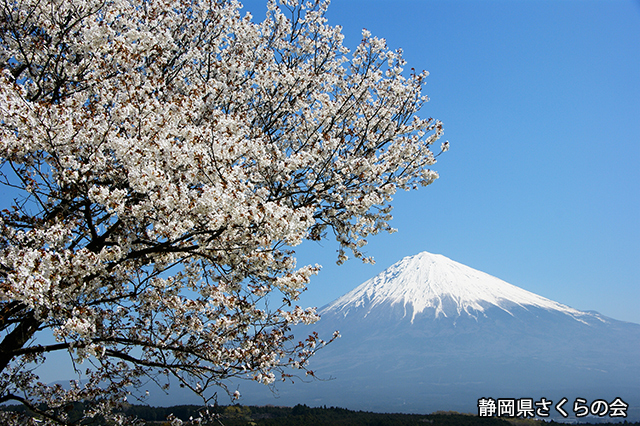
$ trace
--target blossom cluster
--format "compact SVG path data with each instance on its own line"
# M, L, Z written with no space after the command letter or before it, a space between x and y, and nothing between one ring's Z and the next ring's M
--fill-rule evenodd
M319 240L331 232L339 244L338 263L347 259L347 251L369 262L361 250L370 235L393 230L389 224L392 198L396 191L430 184L437 178L431 146L443 133L441 122L416 116L427 99L421 92L427 72L405 74L402 52L389 50L385 41L363 30L362 40L353 53L343 46L342 28L329 26L324 16L329 2L269 1L266 19L258 23L234 1L164 0L7 0L0 13L0 182L17 194L14 203L0 212L0 356L0 400L17 400L40 410L44 420L64 419L67 401L96 400L92 413L106 413L121 396L122 384L135 385L144 377L172 376L208 401L227 379L248 375L261 383L272 384L287 365L305 369L309 359L325 342L315 335L296 343L290 328L317 321L316 310L295 305L319 266L296 266L293 248L305 240ZM76 364L85 363L90 384L67 390L41 385L29 366L45 362L47 353L68 350ZM41 330L52 330L56 344L41 345L32 337ZM97 392L100 383L109 383L101 398Z

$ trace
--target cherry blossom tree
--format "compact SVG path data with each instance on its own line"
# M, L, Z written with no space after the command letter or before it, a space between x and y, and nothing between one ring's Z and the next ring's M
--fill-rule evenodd
M293 339L290 327L319 319L314 310L295 304L318 266L296 266L293 248L304 241L336 237L339 264L350 254L369 262L361 250L369 236L392 229L389 225L392 197L398 189L413 189L437 179L431 146L443 134L440 121L415 115L427 99L421 92L427 73L405 72L403 56L364 29L361 42L352 53L343 46L341 28L329 26L324 16L328 3L269 2L266 19L258 24L232 0L2 0L0 7L0 182L13 200L5 199L0 221L0 402L17 401L37 412L43 422L70 422L66 412L71 402L86 402L85 417L102 416L125 422L111 410L146 379L164 385L169 376L209 401L220 386L230 391L228 379L245 376L266 384L286 378L285 366L308 371L308 358L334 336ZM67 387L40 384L36 369L55 351L68 352L79 376ZM5 413L5 423L19 415Z

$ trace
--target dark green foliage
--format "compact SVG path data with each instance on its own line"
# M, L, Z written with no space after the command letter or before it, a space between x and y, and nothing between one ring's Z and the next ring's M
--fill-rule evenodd
M483 418L468 414L462 414L452 411L444 412L440 411L430 414L373 413L334 407L311 407L299 404L293 407L259 406L261 407L235 405L208 407L209 413L218 415L202 425L245 426L519 426L523 423L522 419ZM168 425L167 419L171 414L180 419L186 421L191 417L197 419L204 410L202 406L188 405L165 407L155 407L126 404L121 412L131 417L141 419L143 425ZM525 421L532 426L543 426L550 425L566 426L566 424L552 421L547 422L531 419ZM640 426L640 422L597 423L597 426ZM80 418L74 415L82 412L83 404L75 404L70 413L70 419ZM0 410L25 411L24 406L0 406ZM97 423L81 423L82 425L103 424L98 421ZM593 424L580 422L580 426L588 426Z
M495 418L479 418L475 416L456 414L449 415L441 414L424 415L388 413L375 413L349 410L335 407L321 407L315 408L304 405L297 405L293 407L245 407L241 415L230 415L228 408L217 408L221 414L220 420L226 426L244 426L250 424L260 426L322 426L326 425L339 426L409 426L422 425L445 426L469 426L473 425L486 426L510 426L508 422Z

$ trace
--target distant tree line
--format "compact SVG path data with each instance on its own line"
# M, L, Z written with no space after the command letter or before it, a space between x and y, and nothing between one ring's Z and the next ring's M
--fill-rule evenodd
M335 407L311 407L299 404L293 407L228 405L208 407L209 417L205 416L205 408L194 405L184 405L168 407L156 407L126 404L121 412L137 421L140 426L171 426L171 419L180 419L184 425L198 424L204 426L208 425L239 426L376 426L530 426L563 425L552 420L548 421L529 419L482 418L471 414L463 414L453 411L440 411L430 414L377 413L351 410ZM82 418L83 404L77 403L68 407L70 421ZM84 419L81 424L86 425L111 425L100 418ZM617 425L640 426L640 422L625 422L619 423L597 423L598 426ZM21 411L29 411L23 406L2 406L0 410ZM596 425L592 423L581 423L582 426ZM189 419L200 419L200 424Z

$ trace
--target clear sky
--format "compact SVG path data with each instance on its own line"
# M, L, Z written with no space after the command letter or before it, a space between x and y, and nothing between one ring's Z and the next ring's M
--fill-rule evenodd
M430 71L425 91L431 99L420 114L441 119L452 148L434 166L441 178L427 188L396 195L393 225L400 232L371 238L366 252L376 258L376 265L367 265L353 259L336 267L336 244L326 241L299 246L299 264L320 263L323 269L300 300L304 306L323 306L402 258L423 251L438 253L533 292L581 310L594 310L613 318L640 323L640 1L538 0L471 1L391 0L334 0L327 13L331 25L342 25L346 45L353 48L360 41L363 27L388 41L390 48L404 48L407 66ZM266 0L245 0L245 7L257 21L264 17Z
M386 40L391 48L403 48L409 67L431 72L424 92L431 98L420 114L441 119L452 150L441 156L435 168L441 176L432 186L396 196L393 225L399 233L371 238L366 252L376 258L376 265L364 265L355 259L336 267L334 243L307 243L299 248L299 264L318 263L324 267L302 299L303 304L322 306L404 257L423 251L441 254L533 292L581 310L593 310L617 319L640 323L640 1L534 0L522 1L334 0L328 10L329 24L342 26L346 45L351 48L359 42L363 27ZM265 1L243 1L256 21L264 19Z
M333 0L327 15L330 25L342 25L347 47L354 48L360 40L363 27L386 40L392 49L403 48L408 69L429 70L425 92L430 98L420 115L441 119L451 148L434 167L441 177L429 187L396 195L392 225L400 232L370 238L366 252L377 260L374 266L352 259L342 266L335 265L337 245L331 241L307 242L297 248L299 265L319 263L323 268L301 299L302 305L322 307L404 257L424 251L438 253L533 292L581 310L593 310L617 319L640 323L640 0ZM266 0L244 0L245 9L259 22L265 17Z

